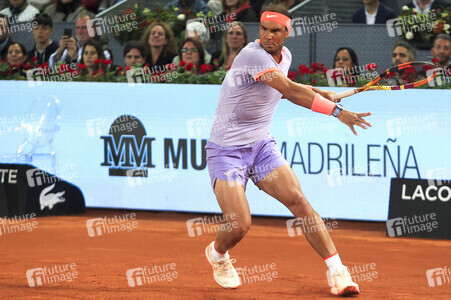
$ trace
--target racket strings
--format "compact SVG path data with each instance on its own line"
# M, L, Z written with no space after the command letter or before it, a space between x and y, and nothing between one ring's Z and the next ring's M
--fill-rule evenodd
M427 72L433 69L433 67L428 65L411 65L403 69L398 69L392 70L387 74L384 75L377 83L378 85L385 86L401 86L409 84L413 84L417 82L420 82L426 79L430 76L430 72Z

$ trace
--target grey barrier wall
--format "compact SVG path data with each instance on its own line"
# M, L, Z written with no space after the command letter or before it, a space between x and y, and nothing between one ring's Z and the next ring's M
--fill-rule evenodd
M345 24L339 23L337 28L330 32L324 31L309 33L302 29L294 28L294 36L287 39L285 44L292 53L293 57L292 65L292 69L296 69L299 65L304 64L309 65L313 62L324 63L327 68L332 68L333 57L337 49L341 47L346 46L353 48L357 53L360 65L371 63L376 63L378 67L378 72L391 66L391 54L393 45L399 40L399 37L390 37L385 25L369 25ZM114 37L109 36L109 47L112 51L115 65L123 65L123 46ZM16 41L23 43L28 50L32 49L34 43L33 36L31 31L20 31L12 33L12 38ZM54 32L52 39L58 42L65 28L71 28L75 35L75 24L67 22L56 22L54 25ZM258 39L259 23L245 23L250 42ZM429 50L417 51L417 60L431 61L432 57ZM212 42L212 46L207 49L211 53L218 49L219 43Z

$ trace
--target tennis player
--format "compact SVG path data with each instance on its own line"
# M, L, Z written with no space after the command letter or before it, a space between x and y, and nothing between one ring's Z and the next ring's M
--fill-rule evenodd
M280 99L285 98L297 105L310 109L315 112L335 117L346 125L356 134L355 125L365 129L372 125L363 119L371 113L357 113L346 110L331 100L331 92L324 91L308 86L295 83L286 76L290 67L292 57L290 51L283 45L291 30L291 20L287 9L274 5L267 8L261 15L259 35L261 39L246 45L236 58L222 85L210 138L206 146L207 161L212 187L225 218L235 213L238 226L231 231L219 231L215 240L206 247L205 254L213 268L215 281L224 288L236 288L241 284L239 276L233 266L228 253L247 233L251 225L251 216L245 193L245 188L249 177L262 190L284 204L295 216L314 223L315 228L325 228L323 220L313 209L303 194L296 176L282 155L273 137L268 135L273 115ZM347 269L342 263L340 258L327 230L312 230L304 232L308 241L314 249L324 260L331 273L331 294L343 296L359 294L359 287L352 279Z

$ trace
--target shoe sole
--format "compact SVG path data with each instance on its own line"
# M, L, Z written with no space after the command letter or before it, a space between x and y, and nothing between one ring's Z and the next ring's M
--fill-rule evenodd
M213 263L211 262L209 252L209 248L211 244L210 244L206 247L205 251L205 255L209 264L213 267ZM213 279L222 287L226 289L237 289L241 284L232 287L224 286L217 281L214 275L215 271L213 268L213 278Z
M331 292L333 295L342 296L347 297L345 296L350 296L359 295L360 292L359 291L355 286L348 286L346 287L340 291L335 290L337 289L332 289Z

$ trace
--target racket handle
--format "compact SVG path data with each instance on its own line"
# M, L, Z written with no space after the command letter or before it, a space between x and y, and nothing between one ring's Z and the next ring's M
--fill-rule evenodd
M347 90L343 92L332 95L332 99L335 100L351 96L355 94L356 94L356 89L349 89L351 90Z

